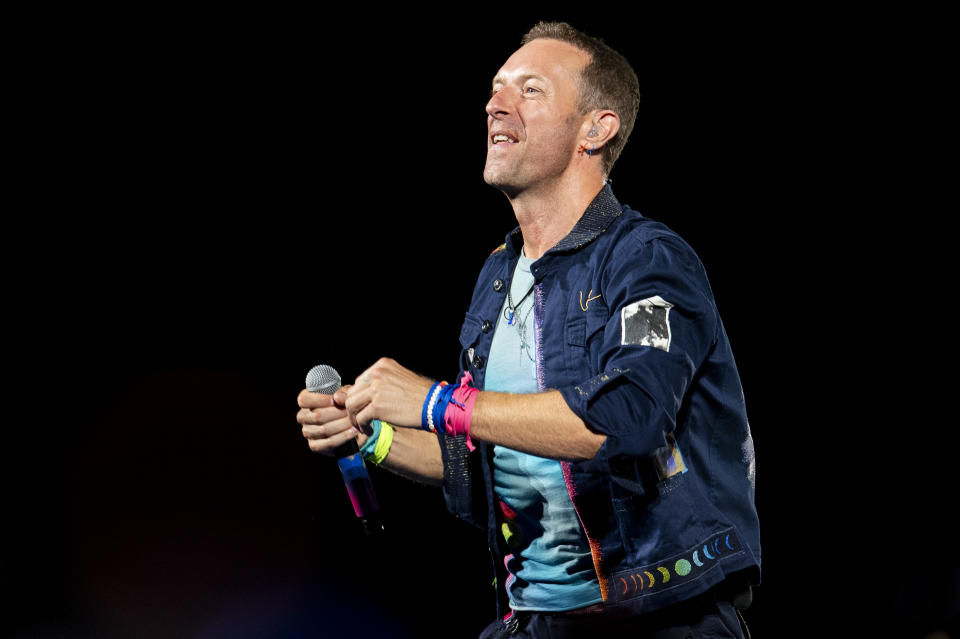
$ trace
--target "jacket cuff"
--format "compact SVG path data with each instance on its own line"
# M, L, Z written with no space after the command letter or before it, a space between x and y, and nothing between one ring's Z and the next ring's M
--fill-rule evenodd
M612 368L575 386L559 389L569 407L593 430L608 437L603 446L607 459L613 459L620 456L645 457L667 444L665 434L673 429L672 419L669 414L658 407L653 397L643 390L632 378L633 372L629 369Z
M450 436L438 429L438 434L443 463L443 476L442 491L447 509L456 517L474 525L482 527L481 519L477 516L476 509L481 505L476 502L475 495L477 488L473 481L473 474L472 461L474 456L470 454L465 442L465 436Z

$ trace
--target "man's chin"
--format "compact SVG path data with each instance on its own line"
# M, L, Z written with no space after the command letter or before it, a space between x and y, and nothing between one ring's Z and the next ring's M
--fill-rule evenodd
M502 192L510 199L512 199L520 193L522 190L515 185L508 183L495 182L485 179L486 183Z
M489 185L502 191L509 196L513 193L517 191L517 185L505 175L502 171L498 171L488 165L484 171L483 177L485 182Z

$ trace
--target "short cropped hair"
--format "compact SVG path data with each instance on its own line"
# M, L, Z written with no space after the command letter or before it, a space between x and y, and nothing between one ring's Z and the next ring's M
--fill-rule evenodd
M564 22L540 22L528 31L522 38L521 46L535 39L554 39L568 43L589 54L591 59L581 72L579 85L578 108L584 114L595 109L609 109L617 113L620 120L620 130L602 149L602 168L604 176L608 176L615 162L619 157L634 126L640 102L639 82L633 69L624 57L598 38L587 35Z

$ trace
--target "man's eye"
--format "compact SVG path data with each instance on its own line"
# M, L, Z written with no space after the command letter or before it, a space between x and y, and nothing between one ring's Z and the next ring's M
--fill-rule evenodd
M540 90L534 87L526 87L524 91L526 92L524 93L538 93L539 91Z

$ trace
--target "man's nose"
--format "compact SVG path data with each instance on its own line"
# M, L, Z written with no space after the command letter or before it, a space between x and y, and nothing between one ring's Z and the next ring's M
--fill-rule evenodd
M496 117L508 114L512 108L508 89L505 88L495 91L486 105L486 112L489 116Z

